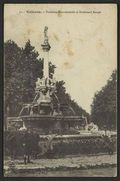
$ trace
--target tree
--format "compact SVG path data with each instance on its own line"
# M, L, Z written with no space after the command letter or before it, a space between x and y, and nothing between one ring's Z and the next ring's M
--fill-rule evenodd
M32 101L34 94L35 82L38 76L42 77L42 61L38 59L37 60L38 54L38 52L36 52L34 47L32 46L31 45L29 39L28 41L25 45L25 48L22 48L18 47L16 43L10 40L5 43L4 47L5 61L5 111L8 107L9 112L9 116L14 116L18 115L19 112L23 103Z
M66 94L66 89L64 85L65 85L65 83L63 80L56 83L57 90L56 93L59 100L60 104L64 104L68 105L68 106L73 113L74 111L74 115L80 116L85 115L83 116L87 117L88 122L90 121L90 117L88 113L73 100L72 100L70 95L67 93Z
M5 67L5 71L6 69L5 74L5 110L10 109L11 109L9 112L11 111L12 112L12 106L15 101L16 103L17 95L14 96L15 86L14 88L15 83L17 88L19 85L19 80L15 79L14 75L16 71L17 64L20 60L21 48L17 46L18 45L14 42L10 40L4 44L4 51Z
M106 127L108 129L116 129L116 119L117 101L117 72L118 71L114 70L111 76L107 82L107 83L100 91L96 93L93 99L93 102L91 106L91 117L92 121L98 125L102 129Z

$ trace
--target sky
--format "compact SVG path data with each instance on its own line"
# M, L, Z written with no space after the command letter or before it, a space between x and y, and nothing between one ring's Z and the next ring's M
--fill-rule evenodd
M42 57L43 55L41 47L44 37L43 31L45 26L48 26L48 30L49 42L51 46L51 49L49 53L49 58L52 63L56 65L55 76L56 80L64 80L65 84L66 90L77 103L85 110L90 113L92 101L95 93L101 89L106 83L113 71L117 66L117 4L6 4L4 8L4 40L5 42L10 39L16 42L20 47L24 47L27 40L30 39L31 43L39 53L39 56Z

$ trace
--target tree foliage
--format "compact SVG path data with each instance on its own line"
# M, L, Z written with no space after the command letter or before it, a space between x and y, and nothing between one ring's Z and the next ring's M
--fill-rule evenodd
M67 104L69 107L70 108L74 111L75 115L82 116L83 114L86 118L87 116L88 121L90 121L90 117L88 113L81 107L73 100L72 100L70 95L66 92L65 83L63 80L56 83L58 84L56 84L57 90L57 96L61 104Z
M32 101L34 94L35 82L38 76L42 77L42 61L38 59L38 52L36 52L34 47L32 46L31 45L29 39L26 44L24 48L22 48L18 47L16 43L10 40L4 44L5 65L5 108L9 108L9 115L15 116L19 111L20 110L23 103Z
M111 76L107 82L107 83L100 91L95 94L92 105L91 106L91 118L93 122L97 124L100 128L104 128L106 127L108 129L116 129L116 118L117 100L117 72L118 71L114 70Z

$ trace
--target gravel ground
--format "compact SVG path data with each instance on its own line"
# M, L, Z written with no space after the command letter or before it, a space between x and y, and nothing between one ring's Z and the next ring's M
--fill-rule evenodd
M21 160L14 160L13 165L13 170L20 173L21 171L21 173L33 171L52 171L57 170L55 171L62 170L67 170L80 169L97 168L103 168L112 166L116 166L117 164L117 155L115 154L111 155L104 155L90 156L92 155L87 156L81 155L83 156L75 157L71 157L56 159L40 159L32 160L32 163L26 164L28 165L23 164L23 161ZM9 172L9 168L10 160L5 160L4 165L4 170L6 172L4 173Z

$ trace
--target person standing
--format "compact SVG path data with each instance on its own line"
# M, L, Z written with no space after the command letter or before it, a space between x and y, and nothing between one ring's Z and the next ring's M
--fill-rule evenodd
M24 159L24 163L26 164L31 162L30 159L32 152L33 146L34 140L33 142L33 137L32 133L30 129L26 130L28 131L25 131L23 138L23 145Z

